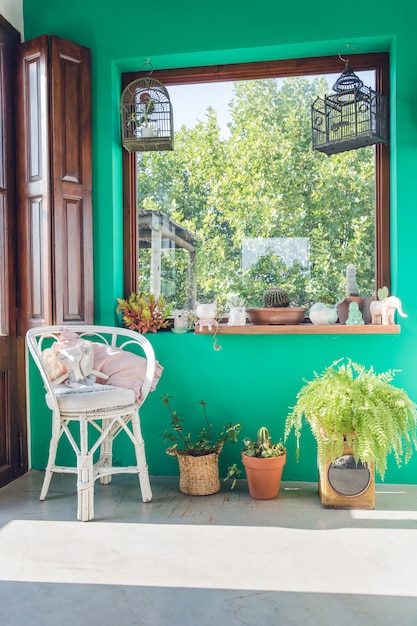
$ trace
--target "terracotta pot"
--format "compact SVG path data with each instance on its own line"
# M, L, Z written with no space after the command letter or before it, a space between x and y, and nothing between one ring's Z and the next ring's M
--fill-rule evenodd
M283 468L286 462L286 455L269 458L259 458L246 456L242 451L242 462L245 467L248 483L249 493L252 498L262 500L269 500L278 497L280 486Z
M256 325L283 324L296 325L302 323L304 320L307 309L299 307L282 307L274 308L250 308L246 310L251 323Z

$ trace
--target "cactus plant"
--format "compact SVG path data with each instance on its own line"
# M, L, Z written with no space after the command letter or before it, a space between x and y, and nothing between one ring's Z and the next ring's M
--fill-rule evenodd
M245 448L242 453L242 461L245 468L248 483L249 493L252 498L263 500L268 500L276 498L279 493L280 486L283 469L286 461L286 450L282 442L273 444L267 427L262 427L258 430L256 440L244 440Z
M283 289L279 287L274 287L276 288L271 288L266 291L263 297L263 302L264 308L272 308L289 307L289 297L287 292Z
M256 440L244 439L245 448L244 450L244 454L249 457L264 458L269 458L282 456L286 454L286 450L281 441L277 444L272 443L271 437L268 428L262 427L258 429Z
M356 267L352 264L348 264L346 271L347 290L348 296L353 297L359 296L359 289L356 280Z

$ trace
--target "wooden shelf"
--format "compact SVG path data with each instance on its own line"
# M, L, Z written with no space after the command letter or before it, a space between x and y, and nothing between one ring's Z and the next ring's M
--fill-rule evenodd
M232 334L242 334L246 335L257 334L322 334L331 335L329 334L351 335L400 334L400 325L373 325L369 324L363 325L346 325L338 324L321 326L306 323L297 325L257 325L247 324L244 326L230 326L225 324L218 325L217 334L221 335ZM205 326L201 332L196 326L195 334L213 334L215 330L209 331Z

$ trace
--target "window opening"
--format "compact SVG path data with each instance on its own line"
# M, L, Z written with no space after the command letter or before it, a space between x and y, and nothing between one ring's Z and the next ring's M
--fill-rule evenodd
M371 295L389 280L389 250L387 246L387 198L381 183L382 171L387 171L387 146L371 146L329 157L313 153L311 147L310 108L314 95L330 88L340 71L336 66L332 72L294 77L255 78L223 82L228 94L229 122L222 122L224 111L214 102L203 100L203 109L186 128L180 117L185 107L180 103L177 121L176 94L181 90L186 97L177 101L193 106L192 89L201 85L188 84L170 89L176 132L176 153L137 154L138 226L138 250L137 289L159 291L178 308L191 308L196 299L209 299L220 296L243 298L247 306L259 306L262 293L270 286L280 285L288 288L293 305L308 305L318 301L333 303L344 294L346 265L352 261L357 267L361 293ZM159 251L152 254L151 235L145 231L144 222L150 215L161 222ZM365 75L366 84L381 83L380 69L370 63ZM159 282L154 280L159 261ZM206 84L209 89L218 86Z

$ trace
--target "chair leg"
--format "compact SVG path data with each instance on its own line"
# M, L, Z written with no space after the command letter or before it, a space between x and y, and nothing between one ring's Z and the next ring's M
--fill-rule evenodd
M80 453L77 457L77 476L78 474L77 487L78 505L77 518L82 521L88 521L94 518L94 486L93 463L93 459L88 449L88 423L84 416L80 416Z
M113 435L110 433L103 441L100 446L99 467L112 467L112 457ZM100 484L110 484L112 479L112 475L108 474L100 477ZM103 420L102 427L104 431L111 420Z
M45 474L40 496L41 501L45 500L47 495L52 477L54 467L57 453L58 444L60 437L60 431L59 416L58 418L53 414L53 426L51 438L49 446L49 453L48 458L47 465L45 469Z
M139 481L143 502L148 502L152 500L152 492L149 479L148 468L146 460L144 442L141 432L139 416L139 412L137 410L132 417L132 428L135 441L134 445L135 449Z

